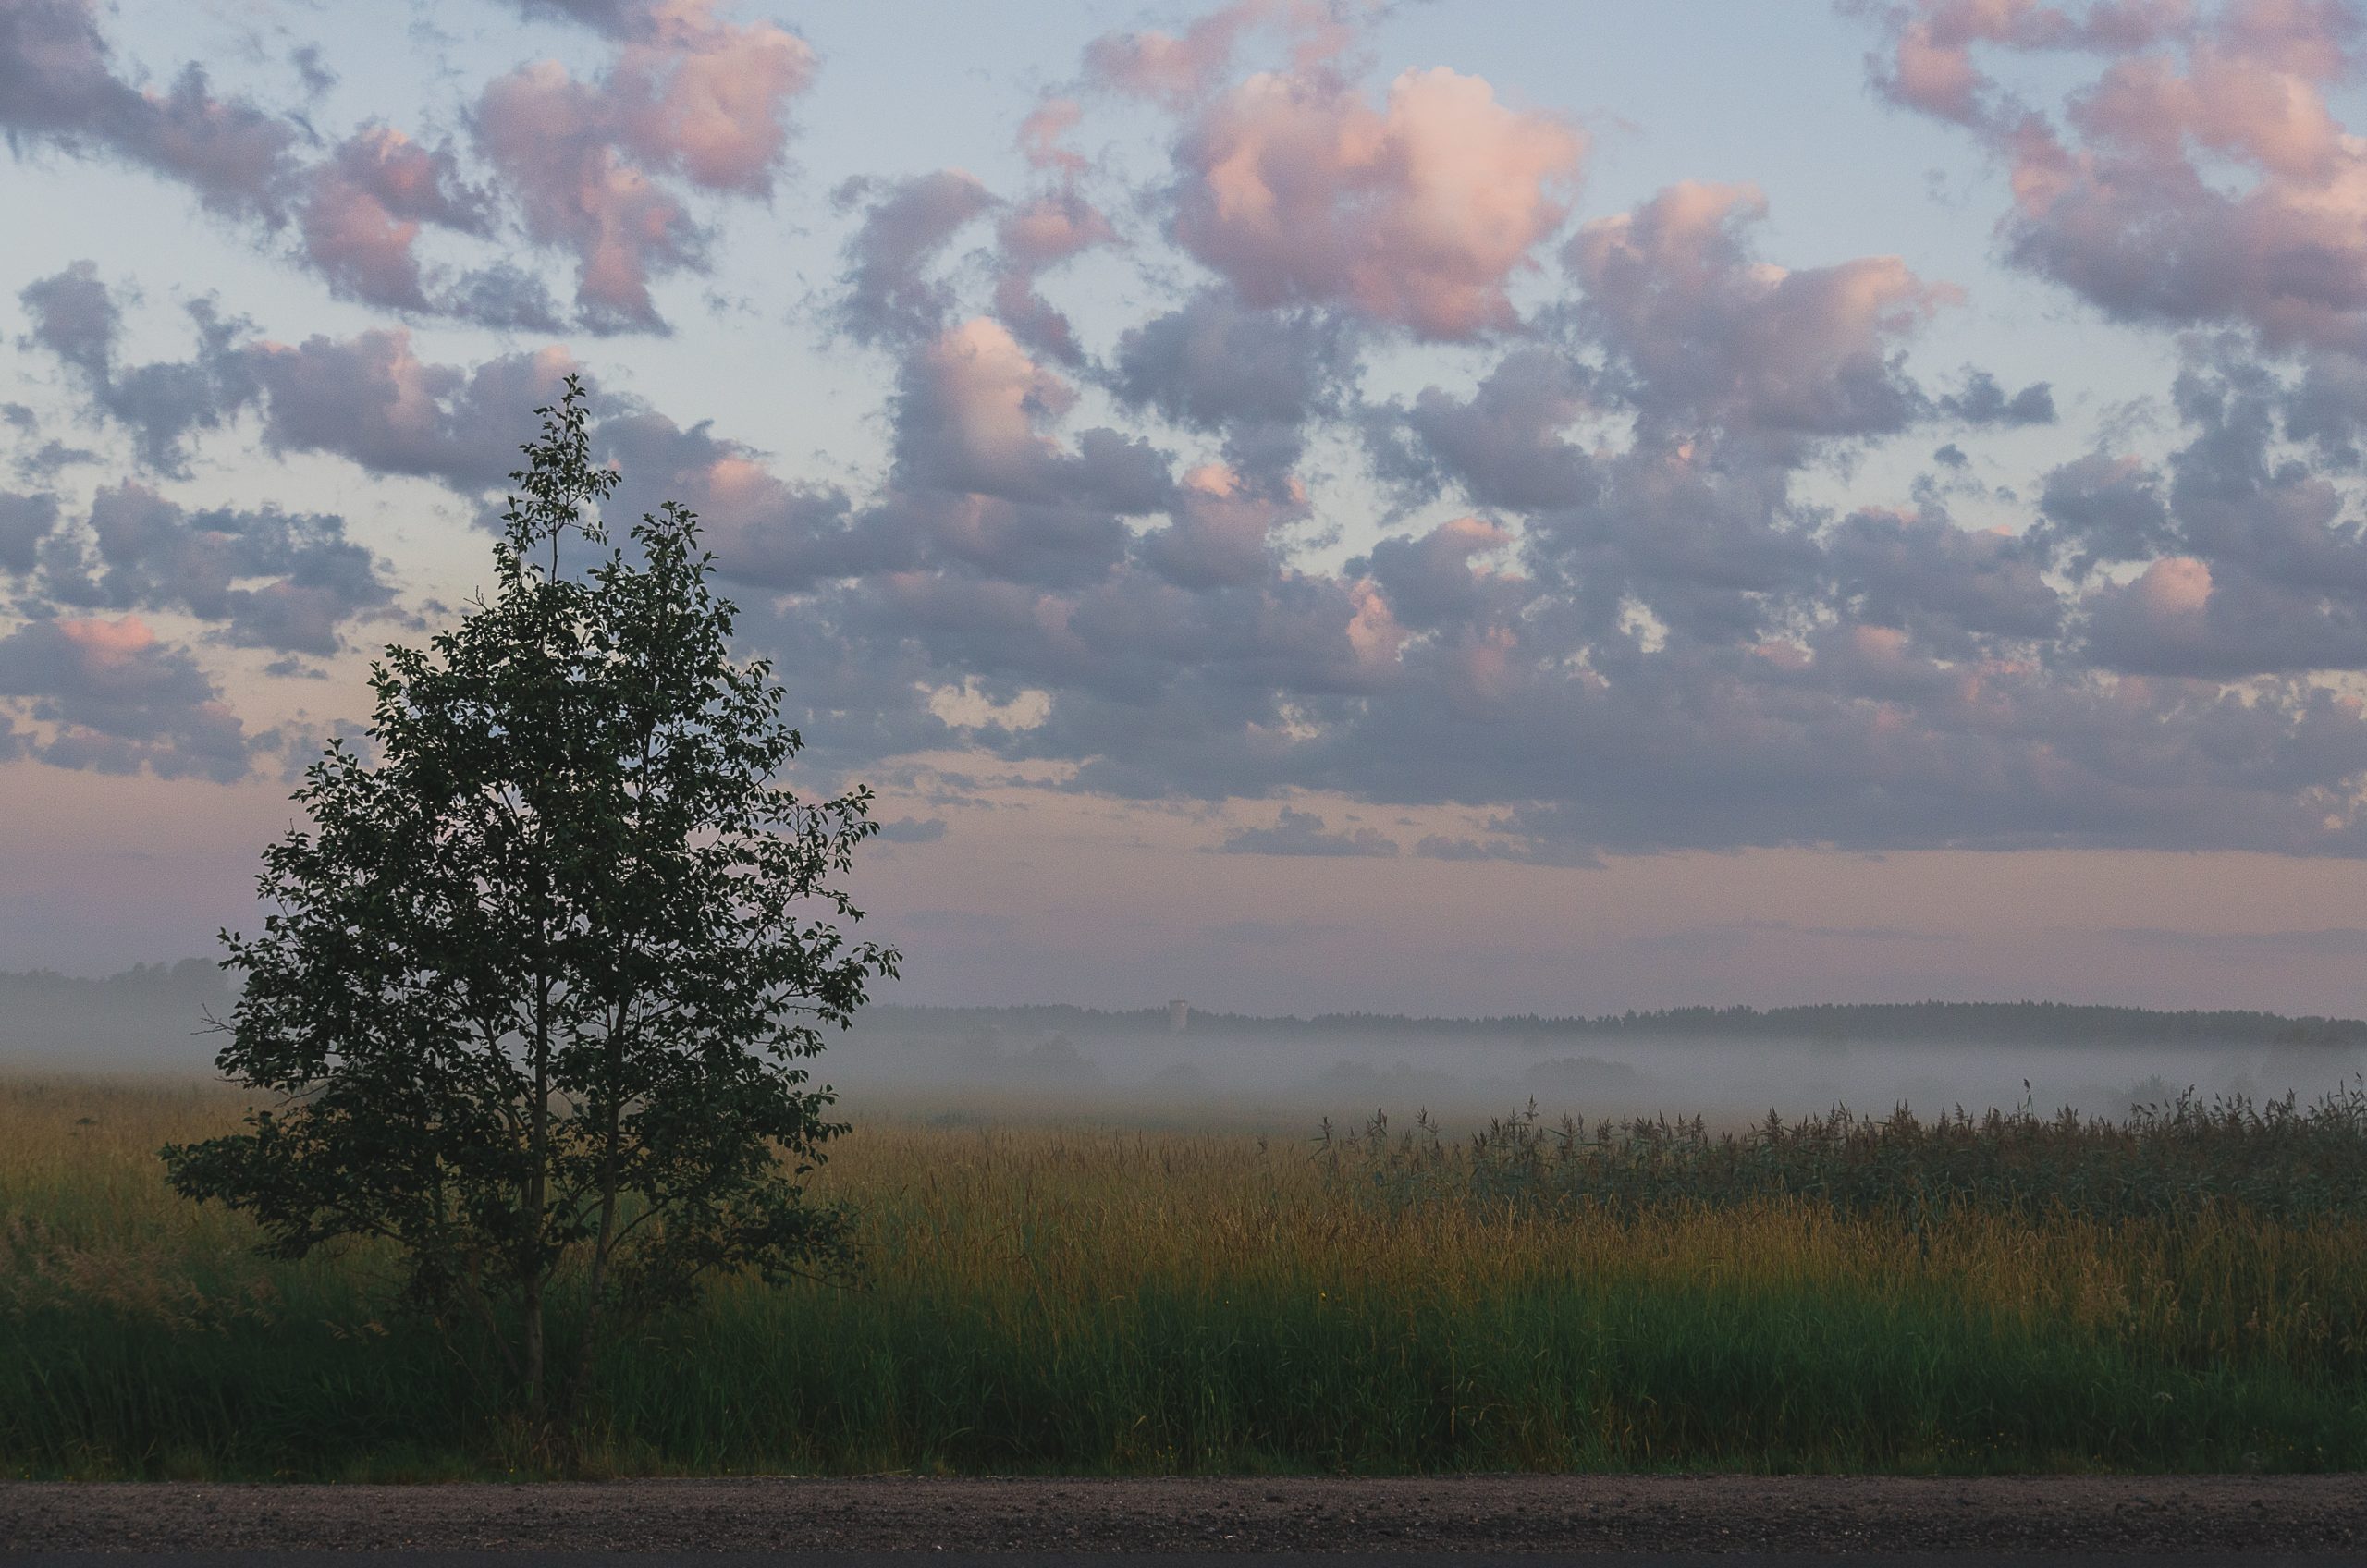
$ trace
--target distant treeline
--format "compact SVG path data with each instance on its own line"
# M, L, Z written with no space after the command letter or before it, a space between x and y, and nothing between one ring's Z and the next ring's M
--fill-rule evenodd
M1277 1017L1192 1010L1189 1034L1319 1043L1327 1039L1533 1040L1539 1044L1769 1039L1812 1043L1950 1043L2081 1045L2211 1044L2367 1047L2367 1021L2233 1011L2182 1011L2023 1001L2005 1003L1840 1004L1766 1009L1698 1007L1591 1016L1521 1015L1462 1018L1355 1012ZM202 1064L222 1043L206 1033L205 1017L227 1018L237 994L227 976L211 960L190 959L173 964L142 965L103 979L75 978L49 972L0 973L0 1057L83 1060L95 1066L133 1062ZM1062 1035L1079 1039L1169 1035L1171 1024L1167 1008L1108 1011L1062 1005L991 1008L919 1007L877 1002L858 1014L861 1034L1023 1043Z
M1318 1039L1328 1036L1405 1035L1607 1041L1752 1038L1840 1044L1856 1042L2111 1045L2198 1042L2234 1045L2367 1046L2367 1021L2238 1011L2164 1011L2020 1000L2005 1003L1832 1004L1766 1009L1695 1007L1591 1016L1519 1015L1454 1018L1355 1012L1267 1016L1193 1010L1188 1032L1212 1035ZM947 1009L876 1003L862 1013L863 1026L914 1035L970 1034L992 1030L1009 1035L1168 1035L1172 1028L1167 1008L1109 1011L1064 1005Z

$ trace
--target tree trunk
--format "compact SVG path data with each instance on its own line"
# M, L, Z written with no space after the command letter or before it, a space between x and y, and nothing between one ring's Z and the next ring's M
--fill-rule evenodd
M529 1417L539 1425L545 1415L544 1382L545 1352L543 1236L548 1164L550 986L545 978L537 993L533 1063L533 1102L531 1108L529 1165L524 1219L527 1230L521 1256L524 1392Z
M620 1148L622 1078L620 1032L632 1004L629 999L619 1007L605 1049L605 1121L600 1185L600 1220L589 1274L590 1295L579 1349L569 1394L570 1403L575 1403L588 1387L603 1309L607 1267L614 1238L619 1188L618 1159Z

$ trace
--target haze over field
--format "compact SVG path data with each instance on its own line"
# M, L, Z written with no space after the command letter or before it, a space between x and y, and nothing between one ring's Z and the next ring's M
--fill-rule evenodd
M2127 1010L1958 1006L1676 1013L1594 1019L1260 1018L1192 1013L1179 1033L1167 1008L1112 1013L1073 1008L960 1009L874 1006L814 1064L816 1077L845 1092L847 1109L940 1121L1103 1118L1157 1126L1257 1126L1301 1136L1327 1117L1349 1126L1383 1109L1401 1124L1425 1109L1454 1125L1517 1110L1533 1098L1543 1116L1706 1115L1729 1121L1821 1112L1844 1103L1859 1111L2033 1107L2116 1117L2189 1089L2207 1096L2318 1097L2367 1071L2367 1023L2250 1014L2161 1014ZM89 982L53 974L0 974L0 1069L203 1076L219 1040L203 1032L206 1013L227 1018L234 995L213 965L194 960Z
M581 374L623 519L672 496L705 513L747 652L775 657L810 745L797 786L875 785L886 831L858 872L872 932L909 956L901 1002L1137 1005L1176 994L1249 1014L1360 1008L1448 1014L1945 998L2367 1013L2367 33L2343 0L1849 0L1838 6L1063 0L1018 7L739 0L419 0L405 6L0 0L1 203L0 366L0 967L102 975L251 925L254 854L288 825L290 774L363 716L373 651L445 624L487 576L488 528L535 404Z

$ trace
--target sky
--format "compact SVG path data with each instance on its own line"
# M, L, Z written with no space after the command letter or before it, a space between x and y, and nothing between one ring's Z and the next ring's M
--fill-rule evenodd
M791 788L870 784L883 826L854 877L870 931L905 952L901 1001L1481 1013L1937 997L2367 1013L2367 541L2361 529L2367 366L2367 15L2319 0L1921 0L1727 4L791 4L786 0L0 0L0 966L94 974L207 951L219 926L254 926L253 874L306 762L366 719L371 659L451 621L490 573L490 528L536 406L580 375L624 521L672 498L700 512L748 653L773 658L808 744Z

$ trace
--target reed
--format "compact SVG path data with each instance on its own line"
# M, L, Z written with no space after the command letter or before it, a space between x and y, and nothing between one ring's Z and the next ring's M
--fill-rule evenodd
M2349 1111L2165 1112L2162 1127L1967 1119L1945 1129L1851 1121L1726 1141L1704 1129L1561 1130L1526 1116L1466 1140L1370 1128L1351 1140L1075 1126L932 1127L862 1116L821 1183L861 1207L866 1269L860 1288L722 1281L699 1308L612 1347L570 1464L632 1475L877 1471L1064 1473L1714 1469L1944 1472L2364 1468L2367 1459L2367 1218L2350 1194L2367 1162ZM221 1089L24 1079L0 1082L0 1462L25 1476L405 1478L532 1473L553 1464L547 1441L509 1423L485 1358L381 1309L386 1259L366 1249L286 1265L255 1257L243 1220L184 1203L164 1188L154 1149L229 1124L243 1101Z

